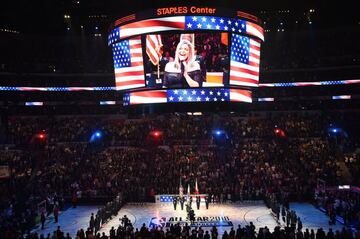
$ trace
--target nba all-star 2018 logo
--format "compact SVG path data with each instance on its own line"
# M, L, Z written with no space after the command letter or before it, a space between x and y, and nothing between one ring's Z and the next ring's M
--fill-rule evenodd
M169 227L172 225L178 224L183 227L186 223L191 226L194 227L200 227L198 226L205 227L209 227L218 226L229 227L233 226L233 224L229 217L225 216L210 217L208 216L198 216L200 217L195 217L195 221L192 223L186 218L180 217L169 217L168 219L165 217L152 217L150 221L149 226L150 228L155 227Z
M150 221L149 226L150 228L155 227L165 227L166 225L166 218L164 217L152 217Z

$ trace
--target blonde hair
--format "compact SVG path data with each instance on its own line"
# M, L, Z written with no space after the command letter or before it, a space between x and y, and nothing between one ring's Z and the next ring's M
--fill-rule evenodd
M190 41L183 39L178 43L175 54L174 64L175 68L180 69L180 63L181 65L179 58L178 53L180 49L181 46L185 44L188 45L189 49L189 55L187 61L188 64L193 65L193 63L195 59L194 51L194 47L192 43Z

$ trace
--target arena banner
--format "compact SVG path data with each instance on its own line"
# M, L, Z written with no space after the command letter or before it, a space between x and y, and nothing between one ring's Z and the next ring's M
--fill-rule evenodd
M247 90L239 89L212 88L195 88L193 89L180 89L158 90L131 92L124 94L123 101L124 106L143 104L164 103L182 103L189 102L187 103L196 102L239 102L252 103L252 92Z

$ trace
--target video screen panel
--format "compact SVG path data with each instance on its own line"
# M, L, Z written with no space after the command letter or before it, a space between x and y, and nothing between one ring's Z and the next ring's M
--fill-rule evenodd
M174 15L166 13L166 8L137 15L132 15L115 22L114 26L108 37L108 44L113 47L113 51L119 50L119 46L124 48L135 39L139 40L138 57L131 54L128 48L117 53L114 52L114 62L116 77L116 89L124 90L145 88L149 89L180 88L229 87L258 87L260 55L260 45L264 38L264 29L256 22L251 22L247 16L227 12L223 12L221 17L216 15L217 8L211 8L211 15L201 15L208 8L185 7ZM143 60L143 68L140 67L141 61L141 55ZM144 76L140 76L143 71ZM185 13L192 13L187 15Z
M114 65L115 77L115 84L117 90L124 90L142 87L145 87L145 83L144 68L142 47L141 38L140 36L130 39L121 41L112 45Z
M114 28L110 33L108 37L108 44L110 45L120 40L137 35L142 35L167 31L222 31L232 33L241 33L256 37L264 41L264 31L262 27L255 23L246 20L228 17L189 15L187 16L172 16L142 20L122 25Z
M241 89L225 88L187 88L185 89L161 89L131 92L124 94L123 102L124 106L144 104L167 103L195 103L223 102L233 102L252 103L252 92L248 90Z
M228 86L229 82L229 54L228 33L224 32L219 32L215 33L195 33L173 34L168 34L146 35L146 56L145 56L146 82L148 87L163 88L182 88L203 87Z
M126 90L140 88L182 88L227 87L236 86L257 87L259 83L260 49L260 41L249 37L237 34L231 34L231 36L226 32L217 32L213 33L152 34L143 36L143 40L140 36L121 41L112 45L114 62L116 90Z
M259 77L260 55L260 42L249 37L236 34L232 34L231 41L231 52L230 59L231 57L230 66L230 85L245 86L257 87L259 83Z

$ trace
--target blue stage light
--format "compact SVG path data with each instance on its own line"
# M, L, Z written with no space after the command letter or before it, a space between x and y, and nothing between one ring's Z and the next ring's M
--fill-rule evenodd
M99 130L96 131L92 134L90 138L90 142L93 142L100 139L102 136L102 132Z
M341 128L332 127L330 128L329 129L329 133L332 134L337 134L342 132Z

